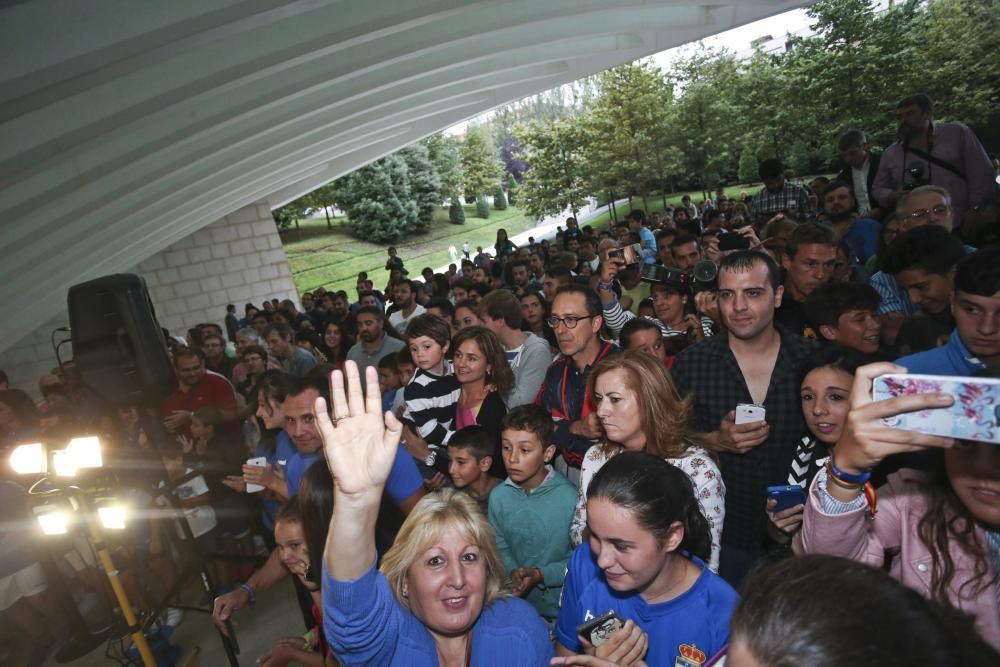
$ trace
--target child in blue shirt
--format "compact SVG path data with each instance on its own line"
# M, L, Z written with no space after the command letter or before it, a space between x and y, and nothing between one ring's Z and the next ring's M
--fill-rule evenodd
M594 477L587 490L589 541L576 549L569 562L556 628L557 654L565 656L584 652L577 627L612 610L628 626L610 634L609 642L637 642L644 634L649 645L643 660L649 665L702 664L729 643L729 621L739 597L733 589L704 565L712 547L708 523L700 511L690 480L684 473L662 459L647 453L628 451L613 458Z
M398 353L392 352L383 357L378 364L379 387L382 398L382 412L391 411L397 392L401 387L398 370Z
M491 492L487 515L495 530L497 545L515 594L526 598L544 619L551 622L556 618L568 560L572 551L569 530L575 508L577 488L549 464L556 452L552 418L546 410L534 404L527 404L513 408L503 419L501 434L501 451L508 478Z

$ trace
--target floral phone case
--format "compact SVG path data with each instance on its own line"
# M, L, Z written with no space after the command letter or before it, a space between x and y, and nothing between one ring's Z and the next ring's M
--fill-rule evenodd
M951 407L930 409L901 414L882 420L888 425L900 429L966 440L972 440L1000 444L1000 379L921 375L889 374L874 379L873 397L876 401L899 396L926 393L949 393L956 398Z

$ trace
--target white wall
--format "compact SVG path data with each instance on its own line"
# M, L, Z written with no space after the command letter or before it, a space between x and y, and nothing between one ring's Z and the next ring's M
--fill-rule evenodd
M189 327L205 322L214 322L224 327L225 307L232 302L241 317L245 303L253 303L259 307L263 300L273 298L298 300L288 263L267 202L262 201L242 208L194 233L142 262L132 270L146 279L160 324L174 334L183 336ZM37 396L37 378L57 365L50 341L51 332L58 327L69 326L64 304L62 313L29 334L0 354L0 368L8 373L11 387L23 389ZM63 358L71 357L71 348L67 345L59 350Z

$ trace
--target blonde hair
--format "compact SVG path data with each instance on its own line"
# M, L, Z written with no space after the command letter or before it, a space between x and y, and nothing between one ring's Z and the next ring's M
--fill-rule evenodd
M645 451L661 458L682 458L688 449L696 444L691 424L692 402L690 398L682 398L664 364L650 354L636 349L606 358L597 364L589 376L587 393L591 396L595 394L596 381L600 376L614 370L622 370L628 387L635 393L640 414L640 427L646 438ZM621 446L604 438L599 445L603 453L610 454L618 451Z
M411 567L422 557L423 553L441 541L444 534L448 529L456 529L466 539L478 547L486 573L486 584L484 594L484 608L505 594L503 587L505 576L504 567L497 548L495 534L492 527L476 502L466 493L449 488L427 495L419 501L403 523L393 545L383 556L380 571L386 577L398 602L409 609L409 600L403 594L407 575Z

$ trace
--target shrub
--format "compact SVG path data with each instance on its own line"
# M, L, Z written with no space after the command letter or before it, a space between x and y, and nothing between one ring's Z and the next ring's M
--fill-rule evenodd
M496 210L507 210L507 200L504 194L503 188L498 186L495 191L494 196L494 201L493 205Z
M452 199L449 209L449 219L452 224L464 224L465 218L464 208L457 197Z
M476 201L476 207L477 217L484 219L489 218L490 212L489 204L485 195L480 195Z
M510 206L517 206L517 201L518 184L513 174L508 174L507 181L507 200Z

